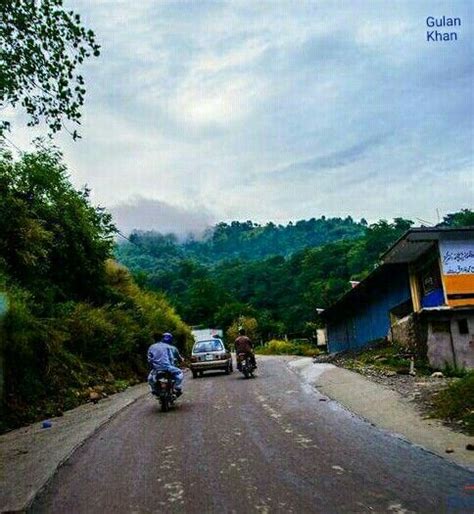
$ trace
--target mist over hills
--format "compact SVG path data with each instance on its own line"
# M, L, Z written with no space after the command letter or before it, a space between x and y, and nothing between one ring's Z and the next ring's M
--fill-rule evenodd
M167 260L184 259L188 258L197 260L202 264L214 264L224 260L241 259L253 261L273 256L282 256L287 257L298 251L308 247L315 247L334 241L357 238L363 235L368 223L364 220L357 222L350 217L343 218L327 218L323 216L318 219L302 220L284 225L277 225L271 222L263 225L249 221L243 222L219 223L196 236L190 235L184 239L173 233L163 234L156 231L135 230L130 234L128 242L120 242L116 250L117 258L132 270L155 270L158 262L168 268Z

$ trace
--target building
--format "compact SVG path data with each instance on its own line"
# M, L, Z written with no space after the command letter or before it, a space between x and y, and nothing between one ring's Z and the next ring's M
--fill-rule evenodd
M462 368L474 368L474 227L447 228L415 228L408 231L382 256L379 266L364 280L359 283L322 314L326 322L329 352L361 348L383 338L398 342L420 356L426 356L432 367L441 368L447 365Z
M191 331L194 338L196 342L210 339L215 338L223 338L223 331L220 329L208 328L204 328L192 327Z

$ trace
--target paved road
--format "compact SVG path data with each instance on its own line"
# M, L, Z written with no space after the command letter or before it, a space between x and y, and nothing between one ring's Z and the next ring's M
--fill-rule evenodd
M283 513L416 512L474 512L473 474L398 438L379 430L349 413L308 386L299 384L297 375L288 369L283 358L261 358L257 378L245 381L238 372L228 376L216 374L193 380L187 374L186 392L174 410L163 414L153 398L147 397L123 411L83 446L60 470L48 489L31 508L33 512L64 513L145 513L149 512L224 513L279 512Z

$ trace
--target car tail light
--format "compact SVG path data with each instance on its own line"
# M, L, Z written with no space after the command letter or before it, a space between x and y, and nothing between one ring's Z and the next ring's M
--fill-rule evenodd
M191 357L191 362L196 362L198 361L198 357L194 356Z

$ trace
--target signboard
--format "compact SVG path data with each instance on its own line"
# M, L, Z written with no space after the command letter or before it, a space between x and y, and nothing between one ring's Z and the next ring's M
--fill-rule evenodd
M442 266L443 278L448 305L452 307L470 306L474 306L474 240L466 240L462 241L440 241L439 246Z
M440 241L440 250L443 269L444 275L474 274L474 241Z

